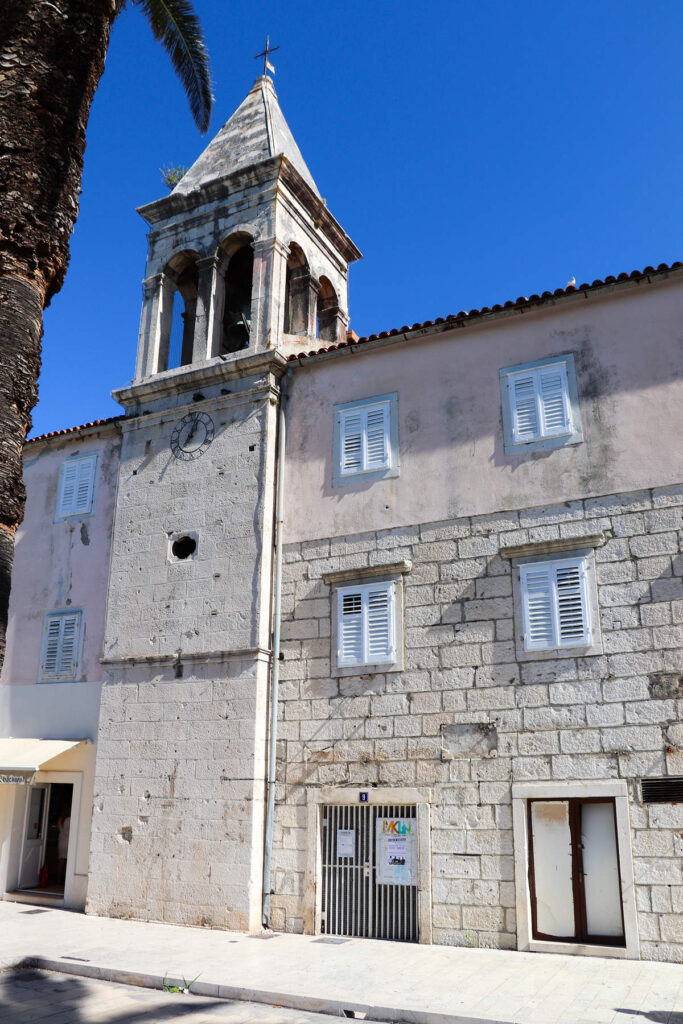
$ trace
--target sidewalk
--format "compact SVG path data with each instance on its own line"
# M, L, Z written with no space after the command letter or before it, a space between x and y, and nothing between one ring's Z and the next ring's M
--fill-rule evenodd
M197 994L250 1000L344 1016L344 1010L366 1013L369 1019L431 1024L683 1024L683 967L673 964L404 944L355 939L345 940L278 934L266 939L225 932L116 920L0 901L0 968L31 960L33 965L89 977L161 987L165 975L171 981L199 977L192 990Z

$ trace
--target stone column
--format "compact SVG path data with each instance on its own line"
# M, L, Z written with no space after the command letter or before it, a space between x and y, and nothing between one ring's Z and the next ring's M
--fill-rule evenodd
M284 314L286 287L286 265L289 252L287 247L276 238L258 239L253 243L254 255L254 265L252 291L252 315L250 339L250 349L254 351L278 347L281 343L284 325Z
M155 372L154 368L156 357L155 349L158 333L163 275L159 274L143 280L143 298L139 331L135 379L139 380Z
M310 321L311 289L311 275L308 267L303 266L290 269L287 282L288 288L287 302L289 313L289 322L286 326L289 333L295 335L305 335L309 333Z
M307 333L310 338L315 338L317 334L318 298L319 300L320 286L319 282L311 276L309 280L309 293Z
M168 367L170 338L172 329L174 296L177 286L177 275L167 268L160 276L158 317L150 350L151 358L148 374L164 372Z
M185 366L194 363L194 346L196 327L197 303L197 297L187 298L183 297L184 301L185 309L182 315L183 325L180 365Z
M319 338L330 343L335 343L345 339L346 335L346 331L349 320L348 314L337 305L330 305L320 309L318 316L319 322Z
M216 316L216 310L218 294L220 260L218 254L199 260L198 265L198 289L192 359L192 363L200 363L218 354L220 338L215 341L213 336L217 321L220 325L220 316Z

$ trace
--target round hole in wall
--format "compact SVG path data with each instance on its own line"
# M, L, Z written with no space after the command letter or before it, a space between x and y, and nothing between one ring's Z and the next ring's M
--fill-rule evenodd
M181 560L188 558L196 551L197 543L195 539L189 536L182 536L174 541L171 548L173 556Z

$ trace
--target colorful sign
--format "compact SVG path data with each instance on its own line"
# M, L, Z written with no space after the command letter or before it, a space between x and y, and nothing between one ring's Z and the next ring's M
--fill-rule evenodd
M393 818L378 818L376 825L376 884L407 885L417 885L417 819Z

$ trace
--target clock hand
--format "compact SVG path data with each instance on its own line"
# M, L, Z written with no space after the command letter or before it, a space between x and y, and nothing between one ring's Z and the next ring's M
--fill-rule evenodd
M186 439L185 444L189 443L193 438L196 432L199 421L199 417L195 417L192 423L192 427Z

